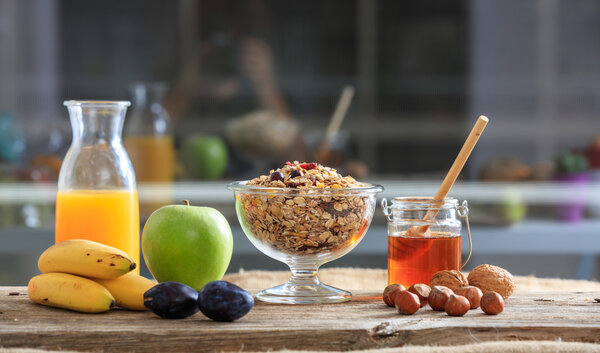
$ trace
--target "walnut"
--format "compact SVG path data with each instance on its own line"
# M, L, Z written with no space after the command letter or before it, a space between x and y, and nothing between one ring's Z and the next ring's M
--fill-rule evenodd
M474 268L468 275L468 281L470 285L480 288L482 292L493 291L498 293L505 299L514 293L515 285L512 275L507 271L497 266L487 264L483 264Z
M447 287L453 291L461 287L469 285L468 281L465 275L459 271L455 270L444 270L438 272L434 274L430 281L430 287L437 286L443 286Z

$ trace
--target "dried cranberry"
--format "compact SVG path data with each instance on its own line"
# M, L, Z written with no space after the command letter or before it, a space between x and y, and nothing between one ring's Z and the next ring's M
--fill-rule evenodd
M304 163L300 164L300 167L306 170L309 170L317 168L317 163L312 162L310 163Z
M275 171L270 176L270 181L282 181L284 180L284 176L281 172Z
M300 176L302 176L302 172L298 169L293 170L290 174L290 178L294 178Z

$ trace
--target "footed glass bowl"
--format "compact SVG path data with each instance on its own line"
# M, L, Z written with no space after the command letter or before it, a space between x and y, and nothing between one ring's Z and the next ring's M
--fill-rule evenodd
M369 227L375 207L376 195L384 189L378 185L370 185L362 187L338 189L328 188L278 188L246 185L246 180L228 184L228 189L234 191L237 216L246 235L256 248L268 256L285 263L290 267L292 274L287 283L258 292L257 298L263 301L276 303L307 304L342 302L351 299L352 293L320 283L316 271L323 264L343 256L353 249L361 240Z

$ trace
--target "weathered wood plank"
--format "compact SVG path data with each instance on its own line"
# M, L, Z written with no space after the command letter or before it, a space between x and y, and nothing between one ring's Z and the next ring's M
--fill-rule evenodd
M352 301L340 304L303 306L299 305L276 305L259 302L247 316L235 323L219 323L208 320L200 313L184 320L164 320L148 312L134 312L115 310L102 314L83 314L45 307L29 302L24 287L0 289L0 346L54 349L150 352L161 351L210 350L221 351L294 349L343 350L401 346L407 344L429 344L448 345L493 340L556 340L600 343L600 304L593 301L600 293L563 293L517 294L507 300L504 313L497 316L488 316L477 310L473 310L463 317L448 317L445 313L435 312L426 307L413 316L397 315L395 310L384 305L378 295L368 292L358 292ZM8 295L17 291L20 295Z

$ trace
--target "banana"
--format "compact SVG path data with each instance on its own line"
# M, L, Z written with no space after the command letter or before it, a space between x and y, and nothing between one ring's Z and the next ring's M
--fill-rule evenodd
M147 309L144 305L144 293L157 284L151 280L132 272L129 273L114 279L92 279L107 289L116 298L116 304L120 307L132 310L142 311Z
M69 274L61 273L46 273L34 277L29 281L28 288L28 295L31 301L43 305L62 308L87 313L97 313L107 311L115 305L115 300L108 290L99 284L89 279Z
M125 274L136 268L136 264L132 258L124 252L116 248L88 240L78 239L64 241L53 245L43 252L38 261L38 267L42 273L59 272L67 273L89 277L107 279L115 278Z

